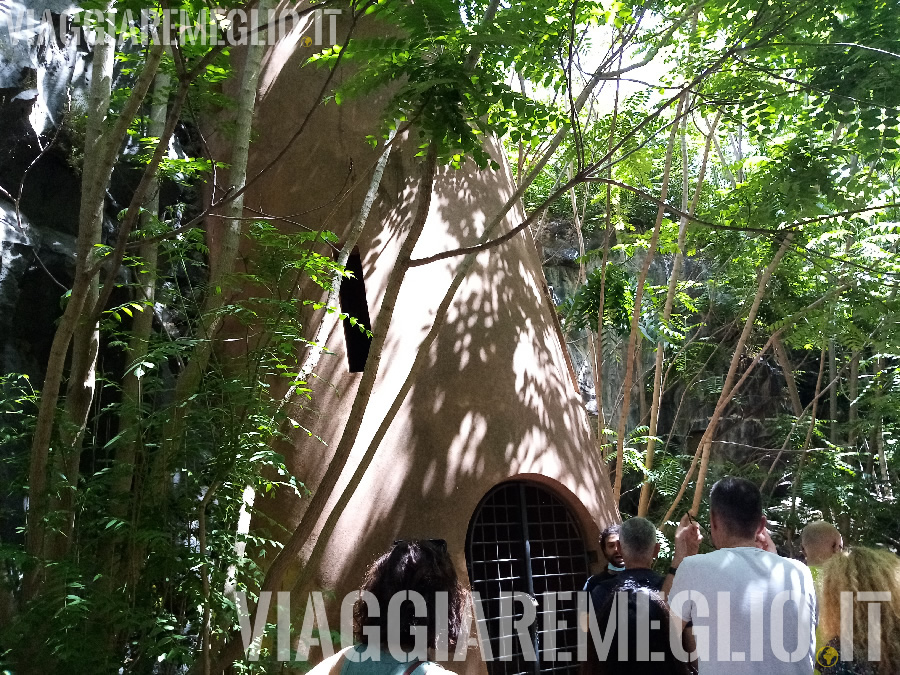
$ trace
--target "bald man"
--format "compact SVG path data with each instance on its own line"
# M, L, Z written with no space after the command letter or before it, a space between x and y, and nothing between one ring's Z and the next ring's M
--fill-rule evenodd
M835 526L824 521L814 521L805 526L801 533L801 544L808 565L812 568L819 567L834 555L842 551L843 547L842 536Z
M829 559L843 550L842 536L835 526L825 521L815 521L806 525L801 532L801 545L813 578L817 598L821 601L821 584L819 579L820 567ZM816 628L816 654L824 644L824 639L820 627ZM817 668L814 674L819 675L821 671Z

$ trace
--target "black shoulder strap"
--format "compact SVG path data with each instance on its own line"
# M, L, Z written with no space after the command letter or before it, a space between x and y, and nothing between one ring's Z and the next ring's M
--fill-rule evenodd
M412 660L402 674L403 675L409 675L418 668L418 666L423 664L424 662L417 658L416 657L413 661Z

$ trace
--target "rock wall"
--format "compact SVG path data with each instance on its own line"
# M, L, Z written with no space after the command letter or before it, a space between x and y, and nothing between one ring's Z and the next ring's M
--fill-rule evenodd
M62 296L71 285L81 197L81 174L77 157L82 153L80 127L91 78L92 36L72 27L74 5L64 0L28 0L24 3L0 0L0 373L26 373L37 382L42 380L56 321L60 315ZM104 242L114 243L116 215L127 205L138 173L123 162L113 172L104 217ZM198 202L194 192L169 181L161 190L162 207L179 202ZM183 144L191 142L190 130L181 127L168 148L170 157L184 157ZM128 79L116 68L114 87L128 87ZM135 152L136 147L130 144L122 149L123 161ZM158 320L166 321L166 307L158 307ZM179 214L175 212L173 224L177 227Z
M752 449L767 448L782 441L772 438L770 421L776 416L790 411L790 403L782 371L769 356L758 366L740 395L735 413L721 420L713 461L742 463ZM666 393L660 409L658 435L664 437L672 436L672 441L688 452L694 450L712 415L717 394L712 395L699 384L692 386L688 392L682 383ZM544 271L554 302L559 305L576 292L579 286L579 244L573 223L565 218L549 220L538 233ZM628 340L627 335L617 335L615 352L604 360L602 403L607 426L615 428L618 417L611 416L621 405L625 367L624 358ZM586 330L566 334L566 342L578 379L580 392L586 409L596 423L598 412L598 398L595 389ZM645 389L644 396L637 385L632 392L627 429L648 423L647 407L652 396L653 370L655 363L655 346L644 337L640 361ZM658 285L667 284L674 257L657 255L651 265L647 283ZM687 259L682 270L682 278L703 281L707 276L702 261ZM603 249L603 233L593 232L585 235L585 251ZM609 260L627 266L634 277L640 273L641 260L627 260L614 253ZM598 257L587 263L587 274L601 266Z
M22 372L40 382L56 320L60 314L60 298L71 281L81 178L68 161L66 143L58 143L42 153L47 140L40 140L40 134L57 129L71 98L78 99L86 86L86 72L90 60L87 50L78 48L75 40L63 42L40 20L46 11L58 21L69 3L39 1L26 3L0 2L0 359L0 373ZM18 212L13 200L20 198Z
M61 0L28 0L24 3L0 0L0 374L26 374L37 390L42 384L53 338L74 275L76 238L81 200L81 120L91 75L91 37L73 28L67 14L74 6ZM117 214L127 205L138 174L125 160L113 171L104 213L104 242L113 245ZM22 504L6 503L0 521L0 542L21 540ZM169 181L161 190L162 205L197 201L194 192ZM99 360L108 372L121 373L126 365L123 350L108 348L102 340ZM158 330L165 325L170 334L177 334L177 310L159 303L155 309ZM191 134L181 128L169 147L170 157L184 154L180 146ZM101 388L98 410L116 401L118 394L113 388ZM0 483L9 480L10 465L0 462ZM128 80L116 69L114 87L127 86ZM110 300L114 304L130 299L117 289ZM134 145L122 148L123 161L135 152ZM86 452L81 462L91 461Z

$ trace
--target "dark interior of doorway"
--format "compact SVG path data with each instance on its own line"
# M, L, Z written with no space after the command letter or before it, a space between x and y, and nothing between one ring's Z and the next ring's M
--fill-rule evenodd
M493 658L487 665L490 675L550 673L577 673L577 606L574 592L570 600L556 600L556 621L566 623L566 628L554 630L555 650L547 648L551 641L543 622L548 609L547 594L569 591L580 591L589 574L588 558L581 530L574 516L562 501L548 489L535 483L516 481L501 484L492 489L480 503L470 522L466 545L467 567L473 591L479 592ZM502 625L510 625L507 616L504 622L503 612L511 609L514 622L522 617L523 609L521 603L500 603L501 592L525 592L537 601L537 617L530 635L538 660L531 662L524 658L519 640L512 639L512 659L499 661ZM571 654L570 662L554 658L564 652Z

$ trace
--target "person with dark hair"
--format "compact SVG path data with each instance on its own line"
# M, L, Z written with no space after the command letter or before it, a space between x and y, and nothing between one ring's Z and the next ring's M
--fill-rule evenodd
M763 549L758 545L767 530L759 489L752 482L736 477L725 477L714 485L710 494L710 538L716 551L699 555L700 529L690 512L683 517L675 535L675 554L664 586L673 614L691 626L698 645L699 674L730 675L809 675L813 668L817 607L812 578L806 565Z
M689 675L695 672L690 664L678 658L671 648L671 627L673 618L667 605L658 591L647 587L634 580L625 580L616 588L616 592L609 595L597 612L599 630L602 632L606 653L598 655L594 641L589 641L589 659L583 673L593 675ZM627 611L618 605L623 602L627 604ZM622 619L627 616L627 626L622 626ZM624 649L620 648L619 640L625 642ZM607 631L612 631L612 636L606 635Z
M599 539L601 551L607 566L599 573L589 577L584 586L583 590L589 593L599 584L612 578L625 569L620 543L620 524L613 524L608 526L602 531Z
M602 531L599 540L601 553L606 564L603 570L599 573L591 576L586 580L583 591L590 595L599 584L609 580L615 579L616 575L625 569L619 540L620 524L611 524ZM587 612L579 612L578 617L579 625L587 631L589 616Z
M608 597L616 591L618 587L627 584L637 587L644 587L657 591L661 589L664 577L652 570L652 564L661 549L657 539L657 527L644 517L634 517L623 522L619 534L620 547L625 569L614 577L597 584L591 592L591 602L595 609L605 604Z
M425 659L440 646L451 652L455 648L462 626L467 593L459 582L444 539L395 541L392 547L372 564L366 572L353 612L354 645L329 658L314 669L315 675L419 675L430 672L447 672L441 666ZM447 616L438 616L439 611Z

